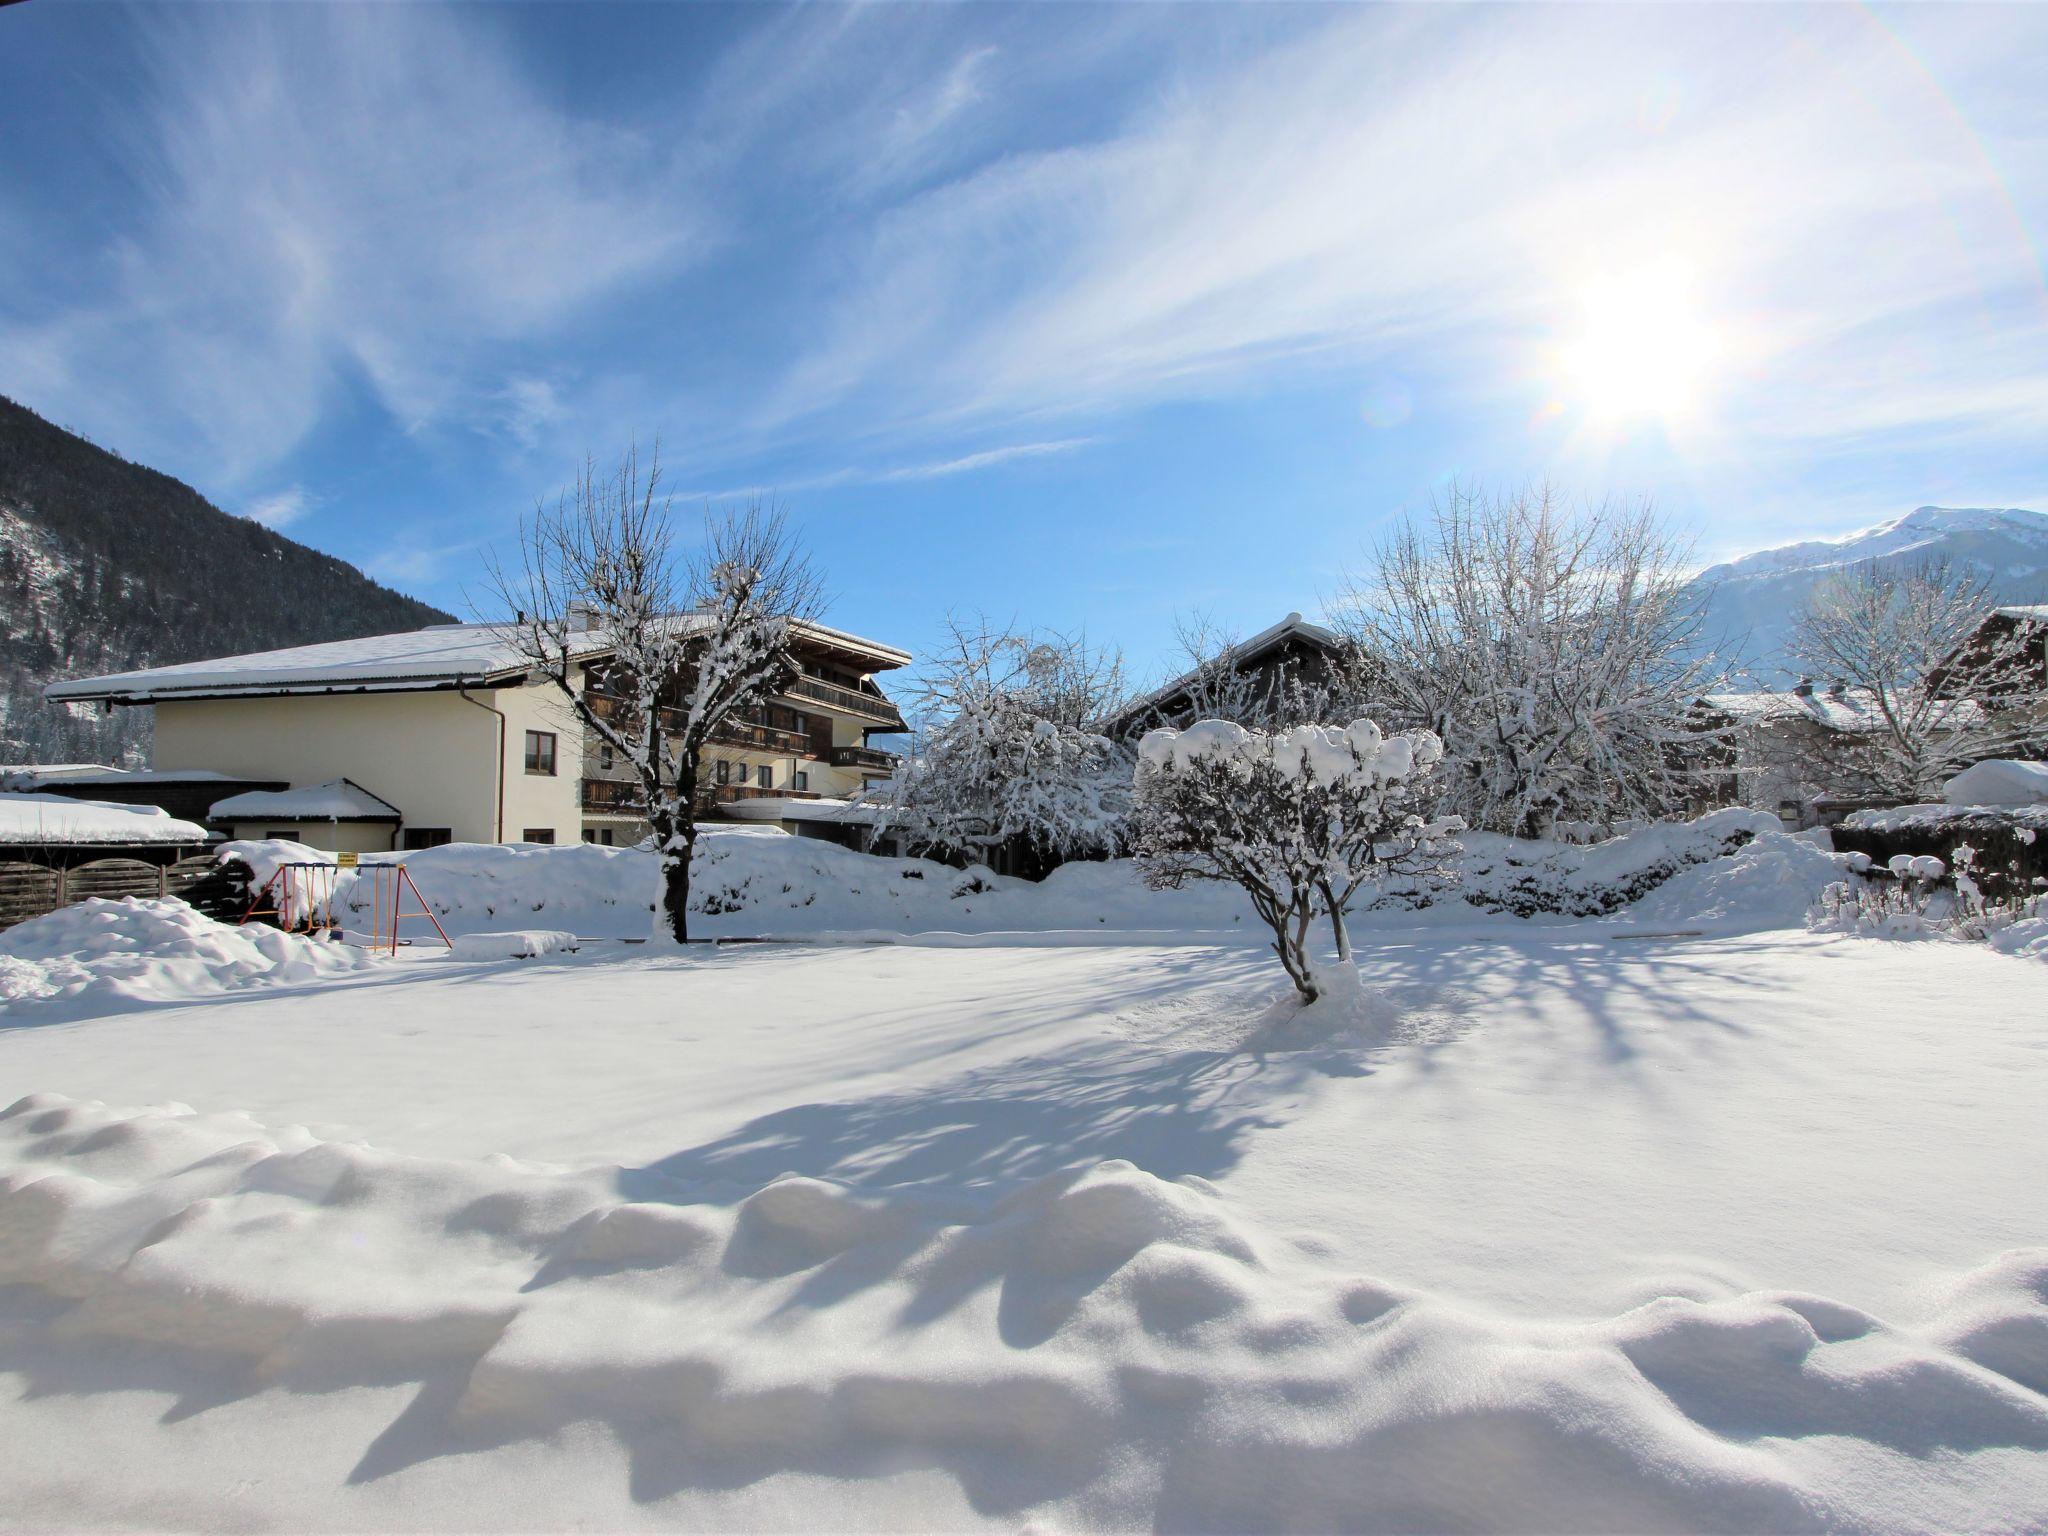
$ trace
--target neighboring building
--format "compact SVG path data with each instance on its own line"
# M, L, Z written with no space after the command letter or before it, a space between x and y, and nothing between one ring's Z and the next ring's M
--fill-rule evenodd
M210 806L209 820L224 827L234 839L286 839L330 850L362 853L389 851L396 847L403 817L397 808L344 777L312 787L259 789L228 797Z
M31 765L0 770L0 789L60 796L107 803L156 807L175 817L197 822L209 822L212 809L222 798L259 790L282 790L288 787L282 780L252 780L210 770L176 772L134 771L98 765Z
M1692 812L1719 804L1742 804L1770 811L1792 826L1810 826L1853 809L1892 803L1859 775L1857 744L1886 728L1873 692L1836 682L1822 686L1804 678L1789 690L1712 694L1699 701L1698 718L1704 732L1723 732L1722 739L1705 749L1695 769L1703 775L1702 793ZM1957 700L1944 708L1961 724L1981 719L1980 706L1972 700Z
M585 735L574 713L491 625L447 626L55 683L44 694L57 703L154 708L156 772L175 777L210 771L247 781L209 807L241 833L295 830L314 846L359 850L425 847L447 842L634 842L646 828L631 771ZM905 723L874 677L909 663L909 653L820 625L803 624L794 647L802 675L755 720L729 723L701 764L710 816L743 801L776 801L775 825L799 831L809 802L841 801L895 768L896 755L870 745L871 736L904 731ZM599 675L608 653L601 634L593 630L575 661Z
M1161 726L1183 729L1212 708L1226 676L1236 680L1227 687L1241 697L1269 704L1289 685L1319 687L1329 682L1346 646L1340 637L1325 627L1308 622L1298 611L1247 639L1231 645L1221 655L1178 676L1126 706L1111 723L1112 734L1122 736Z

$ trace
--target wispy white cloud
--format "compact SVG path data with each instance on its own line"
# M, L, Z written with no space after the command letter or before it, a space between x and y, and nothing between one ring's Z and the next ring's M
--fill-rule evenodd
M901 203L879 219L816 344L793 362L761 419L783 427L846 415L929 423L1118 408L1401 351L1433 357L1458 387L1494 393L1537 388L1543 344L1600 274L1676 253L1696 269L1716 320L1739 345L1720 393L1726 437L1832 438L1867 430L1960 422L2008 437L2038 431L2038 412L2015 404L2048 398L2041 269L2012 204L2041 206L2047 111L2015 104L1983 143L1952 105L1976 80L2010 72L2014 35L2048 36L2039 18L1983 13L1952 29L1938 86L1919 59L1865 12L1526 10L1485 12L1339 11L1310 37L1238 59L1131 113L1118 129L1084 145L1002 159Z
M0 334L0 345L32 349L46 398L101 418L125 414L163 445L197 443L210 476L233 485L280 459L352 390L363 387L408 430L474 416L485 426L534 420L533 381L514 379L509 407L488 382L503 348L548 338L597 303L686 260L713 238L709 219L654 146L625 128L571 116L534 87L479 13L339 7L234 13L186 11L144 17L158 74L134 130L118 140L136 191L130 226L111 248L98 292L15 334Z
M740 486L714 491L696 489L678 493L678 499L721 501L741 500L850 485L904 483L970 474L1012 463L1074 453L1100 441L1094 437L1075 437L1010 444L951 457L888 467L845 467L821 474L801 476L776 483Z
M280 530L297 521L316 504L316 500L303 486L295 484L284 489L255 499L244 507L243 516L273 530Z
M881 483L934 479L969 473L1017 461L1073 453L1098 441L1092 437L1074 437L1063 439L1012 444L947 459L900 467L875 474L871 477Z

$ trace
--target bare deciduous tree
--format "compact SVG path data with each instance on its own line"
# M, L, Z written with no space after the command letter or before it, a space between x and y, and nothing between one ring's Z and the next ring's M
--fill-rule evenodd
M1084 637L994 629L985 621L949 623L948 643L924 666L921 680L908 696L920 726L916 750L877 802L881 827L894 828L915 842L957 850L985 860L993 850L1017 838L1042 860L1115 853L1123 839L1130 801L1130 750L1105 734L1105 723L1126 699L1121 658L1116 652L1090 648Z
M1449 746L1444 805L1478 828L1525 837L1545 837L1559 822L1585 822L1605 832L1623 819L1659 815L1684 800L1700 740L1691 706L1725 669L1699 645L1700 596L1687 582L1686 547L1645 505L1604 503L1570 514L1551 490L1495 497L1453 486L1424 526L1409 522L1378 548L1370 575L1347 582L1340 621L1357 648L1364 702L1379 719L1435 731Z
M1889 797L1939 796L1943 780L1972 763L2024 749L2033 730L2023 698L2032 687L2025 627L2000 633L1986 624L1997 606L1987 582L1937 559L1908 565L1871 563L1840 572L1815 587L1796 623L1788 649L1806 668L1860 692L1872 715L1871 729L1822 744L1838 760L1823 765L1829 776Z
M821 583L778 512L755 506L706 514L704 542L686 555L679 553L672 499L661 490L658 446L643 473L635 450L627 451L607 475L587 460L578 480L551 505L539 504L520 528L521 564L515 572L490 563L491 592L506 617L497 630L534 671L545 677L588 738L610 746L635 775L661 864L661 891L655 935L686 943L691 858L697 840L700 759L714 732L728 719L756 711L798 674L790 647L795 625L818 616Z

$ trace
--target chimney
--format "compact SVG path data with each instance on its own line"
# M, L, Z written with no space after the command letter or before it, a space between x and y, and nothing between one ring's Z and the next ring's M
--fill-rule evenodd
M596 628L598 624L598 617L595 609L586 599L579 598L570 600L565 613L566 625L571 632L585 631Z
M1810 698L1814 691L1813 680L1809 677L1802 677L1793 687L1790 691L1794 696L1802 698Z
M1839 699L1846 695L1846 682L1841 679L1835 679L1830 682L1827 688L1828 697Z

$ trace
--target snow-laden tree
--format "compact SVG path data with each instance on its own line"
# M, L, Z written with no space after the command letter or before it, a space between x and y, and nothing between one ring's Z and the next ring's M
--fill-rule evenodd
M1815 586L1796 622L1788 650L1804 667L1856 690L1871 705L1872 729L1818 739L1815 750L1827 760L1805 766L1808 774L1891 798L1940 798L1942 781L1975 762L2025 752L2040 726L2030 717L2040 695L2039 674L2029 646L2040 644L2038 632L2019 624L2001 627L1990 622L1997 604L1987 582L1940 559L1910 564L1870 563L1839 572Z
M1444 807L1478 828L1522 837L1545 837L1559 822L1582 822L1604 831L1629 818L1658 816L1684 801L1699 755L1699 723L1692 706L1725 669L1700 646L1701 595L1688 582L1685 548L1645 505L1602 504L1569 513L1550 489L1496 498L1454 486L1425 524L1407 523L1378 548L1371 572L1348 582L1340 621L1359 650L1358 686L1371 713L1401 726L1431 729L1449 744Z
M821 584L778 513L755 507L706 514L703 542L687 556L679 554L671 497L661 491L658 449L643 472L630 449L608 475L587 460L576 484L521 524L519 569L491 566L492 593L508 617L497 630L550 685L589 741L608 746L635 775L660 861L661 893L655 936L686 943L691 860L697 838L702 753L722 723L754 714L798 675L791 644L795 626L819 612Z
M1352 957L1345 915L1363 886L1393 873L1435 870L1454 851L1461 822L1427 816L1444 750L1435 734L1420 730L1386 737L1375 722L1361 718L1342 728L1306 724L1271 734L1221 720L1201 721L1183 731L1156 729L1141 740L1135 774L1136 852L1144 881L1152 888L1177 888L1197 880L1239 884L1274 935L1272 948L1304 1001L1315 1002L1325 985L1306 953L1310 923L1320 909L1332 924L1341 962Z
M1104 724L1125 699L1121 660L1115 653L1092 649L1082 637L995 630L985 623L953 623L944 649L929 660L908 699L919 724L915 749L890 783L877 792L878 829L895 829L913 843L944 848L986 860L995 849L1020 841L1039 861L1114 854L1123 843L1130 806L1130 748L1106 735Z

